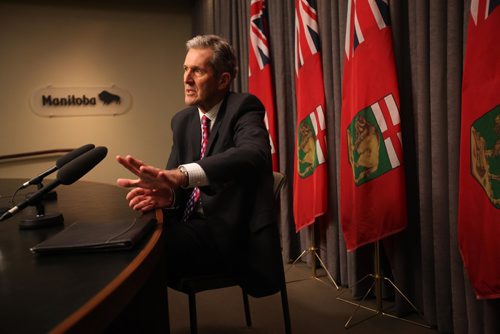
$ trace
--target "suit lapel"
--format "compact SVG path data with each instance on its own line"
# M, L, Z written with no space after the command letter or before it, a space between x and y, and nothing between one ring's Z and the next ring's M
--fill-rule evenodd
M212 151L212 149L216 141L217 141L219 129L223 121L224 117L226 113L226 110L228 98L229 95L226 95L217 115L217 117L215 123L212 128L209 136L207 149L206 156L210 155Z
M186 134L187 136L187 142L189 146L190 152L191 161L195 161L200 159L201 143L201 125L199 116L197 108L193 108L193 111L191 115L191 119L189 123L189 128Z

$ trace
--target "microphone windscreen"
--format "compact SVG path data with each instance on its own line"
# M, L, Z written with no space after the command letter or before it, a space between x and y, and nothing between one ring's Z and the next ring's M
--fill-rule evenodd
M57 175L57 179L60 183L64 185L68 185L73 183L79 179L97 165L107 154L107 147L96 147L74 159L66 164L59 170Z
M94 148L96 146L92 144L86 144L68 153L56 160L56 165L58 169L59 169L67 163L71 161L86 152Z

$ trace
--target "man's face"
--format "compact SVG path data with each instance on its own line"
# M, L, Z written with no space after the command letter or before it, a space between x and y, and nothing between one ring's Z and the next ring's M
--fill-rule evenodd
M220 76L216 76L215 72L210 63L213 52L211 49L189 49L186 56L184 64L184 82L185 104L191 106L198 106L204 112L206 112L221 100L224 94L226 85L223 84L223 78L224 74Z

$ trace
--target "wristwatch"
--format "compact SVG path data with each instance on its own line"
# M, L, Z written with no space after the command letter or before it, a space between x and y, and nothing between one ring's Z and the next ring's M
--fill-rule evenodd
M186 168L182 165L181 165L177 167L179 168L178 169L186 178L186 184L183 184L182 187L187 187L189 184L189 174Z

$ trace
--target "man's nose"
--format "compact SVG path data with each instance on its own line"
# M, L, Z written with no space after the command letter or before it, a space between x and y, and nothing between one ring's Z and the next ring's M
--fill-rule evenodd
M193 78L192 73L190 70L186 70L184 73L184 82L187 83L193 82Z

